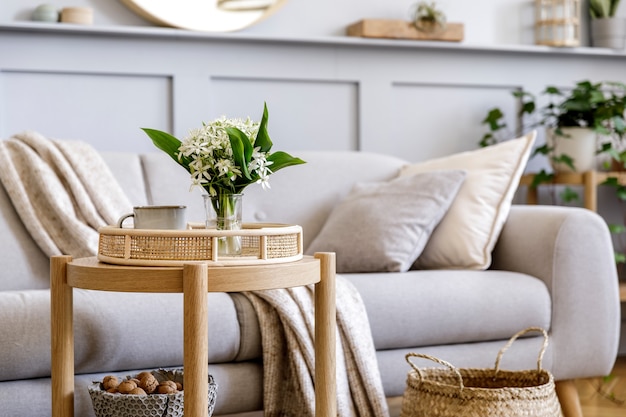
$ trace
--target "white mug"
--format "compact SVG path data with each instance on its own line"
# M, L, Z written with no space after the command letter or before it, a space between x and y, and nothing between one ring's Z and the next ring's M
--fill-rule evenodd
M129 213L121 216L116 225L122 229L124 221L128 218L133 217L135 229L177 229L181 230L187 228L186 213L186 206L141 206L133 207L133 213Z

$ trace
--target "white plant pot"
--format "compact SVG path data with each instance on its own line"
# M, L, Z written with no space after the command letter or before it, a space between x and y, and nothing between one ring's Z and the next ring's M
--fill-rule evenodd
M568 127L560 129L565 136L556 135L553 129L547 129L547 133L546 142L550 148L554 148L552 155L556 157L565 154L572 158L576 170L574 171L566 164L550 161L552 167L555 172L585 172L596 168L596 154L597 146L596 133L591 129L580 127Z
M591 42L594 47L602 47L620 50L624 48L626 40L626 19L613 17L614 18L607 18L591 19L590 25L591 37Z

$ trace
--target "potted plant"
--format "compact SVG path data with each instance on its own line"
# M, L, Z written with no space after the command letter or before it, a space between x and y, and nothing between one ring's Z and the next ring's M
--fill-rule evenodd
M616 49L623 49L626 36L626 19L614 17L619 6L620 0L590 0L589 5L589 11L591 19L590 26L592 46Z
M573 89L566 91L550 85L540 94L547 97L547 104L537 108L536 97L531 93L523 90L514 91L512 95L521 100L520 116L524 122L529 118L535 118L527 127L545 126L546 130L546 144L536 149L535 154L547 155L555 172L571 171L582 172L596 167L595 153L605 153L618 160L624 157L621 147L621 142L626 132L624 113L626 102L626 83L605 81L594 83L588 80L577 83ZM498 136L507 131L503 113L497 108L491 110L482 123L489 125L489 132L484 135L480 145L488 145L498 141Z
M446 16L442 11L438 9L435 2L428 3L424 1L417 3L413 6L411 14L413 25L419 30L423 32L430 33L439 32L444 30L446 26Z

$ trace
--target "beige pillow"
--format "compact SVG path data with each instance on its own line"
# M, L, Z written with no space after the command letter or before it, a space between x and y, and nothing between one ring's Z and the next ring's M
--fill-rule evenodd
M520 178L524 171L537 133L533 131L523 137L506 141L492 146L406 166L401 169L400 176L413 175L434 170L451 169L461 169L467 171L467 176L455 200L445 216L434 231L424 250L412 267L418 269L487 269L491 263L491 254L509 212Z
M391 181L371 183L358 183L346 197L334 208L322 229L309 246L307 253L312 254L316 252L336 252L336 272L388 272L407 271L423 249L432 231L444 215L455 197L465 177L465 172L460 170L445 170L428 172L412 176L397 178Z

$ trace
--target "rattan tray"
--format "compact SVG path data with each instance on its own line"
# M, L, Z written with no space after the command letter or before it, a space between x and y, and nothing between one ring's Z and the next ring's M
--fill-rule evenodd
M266 263L275 263L292 262L302 259L302 228L297 225L250 223L244 225L240 231L227 231L212 229L199 228L199 224L190 224L189 230L161 230L122 228L106 226L99 229L98 259L103 262L122 265L151 266L179 266L190 261L213 261L220 265L256 265ZM225 257L218 254L218 238L227 236L241 236L242 254Z

